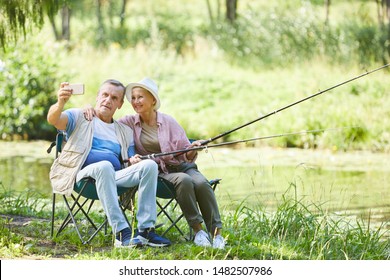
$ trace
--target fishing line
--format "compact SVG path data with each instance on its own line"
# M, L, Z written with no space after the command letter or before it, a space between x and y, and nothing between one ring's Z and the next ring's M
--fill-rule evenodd
M342 82L323 90L304 98L289 104L260 117L244 124L227 131L216 136L208 139L201 142L201 146L169 152L152 154L141 156L141 159L148 159L168 155L184 153L188 152L188 151L205 149L207 147L214 147L224 145L229 145L223 143L211 145L206 145L209 143L225 136L240 129L278 113L296 105L320 95L331 90L363 77L380 70L390 66L390 63L387 64L372 70L366 72ZM276 137L287 136L287 135L283 134L268 136L243 140L233 141L233 143L246 142ZM294 132L289 134L290 135L295 135L303 132ZM318 130L318 132L322 130Z
M241 143L245 143L255 141L275 138L289 136L299 135L306 134L310 134L329 131L349 129L352 128L359 128L357 127L343 127L339 128L319 129L295 132L276 134L274 135L258 137L241 140L220 143L207 145L203 145L195 147L168 152L157 153L146 155L140 156L141 159L153 159L159 157L177 154L187 153L186 152L206 149L210 148L223 146L236 144Z
M387 64L377 68L370 71L366 71L366 72L350 79L340 83L326 89L318 92L302 99L294 102L290 104L278 109L249 122L227 131L216 136L203 141L202 140L202 145L206 145L211 142L216 140L238 130L256 122L257 122L270 116L294 106L305 101L313 98L331 90L346 84L350 82L358 79L362 77L370 74L385 68L389 66L390 64L390 63L388 64Z

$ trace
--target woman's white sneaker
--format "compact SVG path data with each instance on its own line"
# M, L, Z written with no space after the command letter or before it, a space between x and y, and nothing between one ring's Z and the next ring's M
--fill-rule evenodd
M221 235L218 235L214 238L213 243L213 248L218 249L224 249L226 243L224 239Z
M210 247L212 245L210 241L206 232L202 230L201 230L197 232L194 239L194 243L199 246L206 247Z

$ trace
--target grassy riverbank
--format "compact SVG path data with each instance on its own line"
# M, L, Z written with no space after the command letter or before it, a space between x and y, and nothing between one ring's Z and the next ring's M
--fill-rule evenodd
M146 1L145 5L131 0L128 33L107 32L112 36L121 35L117 41L107 39L104 46L93 44L96 24L91 12L77 15L72 19L72 41L67 45L52 40L51 27L47 24L42 31L17 46L15 53L27 54L21 64L30 61L46 68L41 59L33 60L35 51L52 55L70 82L81 82L86 84L86 95L73 97L67 106L82 107L87 103L94 104L98 85L107 78L116 78L126 84L148 76L158 81L162 103L161 111L174 116L183 126L191 138L209 138L255 119L289 104L380 66L380 60L371 58L370 54L381 53L375 51L376 29L375 25L376 7L374 2L342 1L333 4L328 32L323 32L323 5L302 5L305 1L244 1L249 4L240 6L239 29L233 29L219 22L214 30L209 25L204 1L187 1L183 6L171 1ZM39 196L35 191L15 191L15 181L5 184L0 178L0 259L133 259L150 260L171 259L208 260L263 259L292 260L371 259L390 260L389 228L373 226L370 222L329 213L325 204L314 204L294 197L294 178L288 178L284 187L286 194L278 200L275 210L247 206L243 203L221 210L228 244L224 251L194 247L173 232L167 236L175 243L170 248L116 249L112 247L112 236L99 235L89 246L81 245L74 230L53 239L50 238L50 212L51 201ZM344 128L323 133L304 134L250 143L257 148L278 148L272 152L272 162L285 163L298 158L294 155L287 158L285 147L301 148L305 151L320 151L318 157L325 161L324 150L332 154L331 159L339 164L337 168L349 168L359 161L353 157L343 166L337 153L341 151L390 152L390 97L387 69L362 78L233 133L219 140L226 141L313 129ZM54 157L46 154L48 142L0 142L0 157L9 158L16 156L38 158L48 162ZM201 166L206 166L218 158L218 165L259 165L259 157L251 159L252 150L245 149L234 155L224 154L210 158L202 157L198 160ZM134 113L127 101L116 117ZM369 44L365 49L356 40L367 35ZM366 170L378 164L376 156L361 169ZM262 155L261 161L269 161L270 157ZM24 84L18 81L9 84Z
M279 260L343 260L347 259L382 260L390 259L390 240L384 237L386 233L383 228L371 229L370 225L359 220L351 220L346 217L338 216L322 211L320 205L306 205L286 195L279 204L275 212L269 213L264 209L251 209L242 204L233 211L222 210L224 226L224 234L228 240L228 244L225 250L219 250L199 248L181 238L175 231L168 232L168 236L173 242L172 247L160 249L151 248L133 249L117 249L112 246L112 235L98 235L90 245L81 245L74 230L70 230L53 239L50 238L50 210L51 202L41 198L34 192L25 192L19 193L7 190L3 185L0 195L2 203L0 207L0 232L1 236L0 245L0 258L5 259L122 259L152 260L165 259L212 260L256 259ZM318 210L314 212L308 209L314 206ZM60 211L58 215L63 217L66 212ZM182 223L183 228L187 227Z

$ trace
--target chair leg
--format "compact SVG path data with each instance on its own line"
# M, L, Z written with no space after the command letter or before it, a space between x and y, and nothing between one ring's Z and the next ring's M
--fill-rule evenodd
M84 189L85 191L86 189L88 181L81 186L81 187L77 195L71 194L70 198L68 198L63 194L63 198L68 212L67 215L56 233L56 237L72 222L79 238L84 245L87 244L104 228L104 233L107 234L108 230L108 220L106 216L105 219L100 225L94 223L89 215L95 200L86 199L82 201ZM92 226L94 228L94 232L91 232L87 235L82 236L81 232L81 228L76 221L80 218L81 213L89 222L88 226ZM51 235L54 236L55 235L54 231L55 209L56 197L53 193L52 216ZM129 202L125 205L119 201L122 211L130 228L132 228L128 218L125 214L125 210L129 205L129 203L134 204L134 198L132 198ZM138 189L133 189L131 195L133 197ZM132 206L131 209L135 209ZM80 214L79 216L76 215Z
M166 206L162 206L158 200L157 204L160 210L159 211L157 215L158 217L162 214L164 214L166 218L171 222L170 226L163 232L162 236L165 236L166 233L173 228L176 228L181 235L188 241L189 241L193 240L194 236L194 234L193 230L189 225L189 233L187 238L183 231L178 227L178 223L184 216L183 212L178 218L174 219L169 215L167 207L173 202L174 202L173 209L170 210L175 211L177 206L178 206L178 203L175 198L170 198L168 202L164 204ZM218 184L220 183L221 179L216 179L208 181L214 192L215 191ZM170 183L168 183L161 179L162 180L158 183L162 182L162 187L165 187L169 192L169 186L166 185ZM174 197L174 194L171 190L170 193L172 193L172 197ZM165 195L164 198L166 198Z
M191 239L190 237L188 238L186 237L184 232L179 228L177 224L181 219L184 215L183 214L181 215L175 220L173 220L169 218L171 222L171 224L162 234L162 236L166 236L165 235L171 228L175 227L182 236L188 241L192 240Z
M87 241L83 242L84 245L89 243L100 231L104 226L106 229L108 222L107 217L104 222L100 225L90 237Z
M195 235L194 234L193 228L190 226L189 227L189 234L188 241L190 241L194 240Z
M171 202L175 200L176 199L170 199L170 201L163 206L161 205L159 201L156 201L157 204L160 209L159 213L156 215L158 216L162 214L162 212L171 223L169 227L162 233L162 236L166 236L165 235L171 228L175 227L184 238L188 241L188 238L186 238L184 232L179 228L177 224L184 216L184 214L183 213L178 216L174 221L166 210L166 209L170 204Z
M128 191L132 193L130 193L130 196L126 196L126 199L122 200L122 197L120 197L119 202L122 212L130 229L132 230L133 226L134 219L135 215L135 205L134 207L135 199L135 195L138 189L136 188L134 188ZM129 220L125 212L127 208L129 210L130 210L132 215L131 222ZM129 200L128 197L131 197Z
M51 238L53 238L54 234L54 223L55 211L56 195L57 194L53 193L52 200L52 207L51 224Z
M88 214L94 203L94 200L92 200L86 212L84 209L84 205L89 201L87 200L86 200L81 204L80 205L79 200L82 196L82 194L87 185L87 182L85 182L76 198L72 193L71 197L74 201L71 208L68 204L68 209L69 213L67 217L65 219L58 233L57 234L61 231L68 225L71 220L71 216L69 214L73 213L74 218L76 216L79 211L81 211L96 231L98 228L90 218ZM78 207L75 213L72 212L77 205ZM68 203L65 196L63 197L66 202L67 205Z
M66 225L67 224L68 224L71 219L72 221L75 226L76 231L80 239L84 245L89 243L99 232L101 229L107 225L107 219L98 227L94 224L83 208L84 204L85 206L86 201L82 204L80 205L76 200L73 204L71 208L69 204L68 200L64 197L65 202L69 212L68 216L70 216L70 220L68 217ZM90 236L88 240L85 240L81 234L81 233L78 227L75 219L75 215L79 212L80 209L83 212L85 216L90 222L93 226L95 230L93 234ZM79 207L75 213L73 213L73 210L76 205L80 206ZM65 225L61 230L64 229ZM93 202L92 200L91 205Z
M83 244L85 244L85 242L78 228L76 221L72 212L73 211L69 205L68 200L64 197L65 202L68 209L69 215L72 221L75 226L76 231L79 237Z
M78 202L79 196L76 201L76 199L72 193L71 197L73 200L74 201L71 207L70 208L67 200L65 196L63 197L65 202L68 206L68 214L66 218L64 220L58 231L57 235L69 224L72 219L71 218L71 212L74 217L81 211L88 220L96 230L97 228L95 224L93 222L89 217L87 213L83 208L84 206L88 201L86 200L81 204ZM78 209L73 213L75 206L78 206Z
M91 201L87 211L84 210L84 205L89 201L87 200L86 200L82 203L80 205L79 200L81 196L80 193L76 198L72 193L71 198L73 199L73 203L71 207L68 201L68 200L64 195L63 197L68 210L68 214L66 218L64 220L57 233L57 235L65 229L68 224L72 221L75 227L77 233L82 243L85 244L89 243L97 234L103 227L107 225L107 218L98 228L95 224L91 219L88 214L94 202L95 201ZM81 211L84 215L84 216L90 223L94 229L95 231L90 237L87 241L82 236L76 221L75 216ZM77 210L73 213L74 209L77 205Z

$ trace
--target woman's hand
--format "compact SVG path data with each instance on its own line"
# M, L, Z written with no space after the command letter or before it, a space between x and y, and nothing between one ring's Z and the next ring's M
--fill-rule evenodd
M192 142L190 147L192 148L193 147L197 147L202 146L202 144L203 140L197 140Z
M93 117L97 115L96 114L94 108L90 105L86 105L83 109L83 113L86 120L91 121L92 121Z
M135 155L129 158L129 162L131 166L132 165L136 164L142 160L143 159L141 159L139 154L135 154Z
M192 150L187 152L187 159L191 161L195 158L197 154L197 150ZM202 141L204 140L197 140L192 142L189 148L199 147L202 146Z

